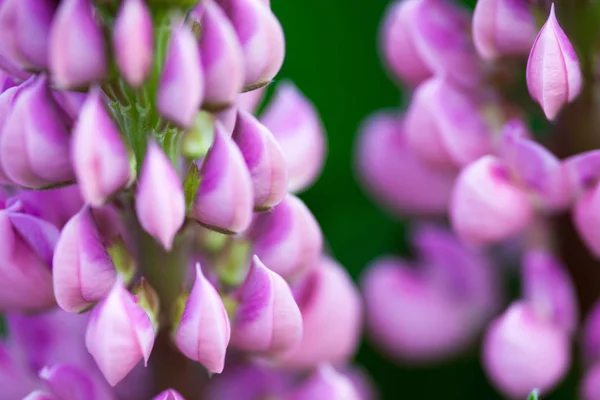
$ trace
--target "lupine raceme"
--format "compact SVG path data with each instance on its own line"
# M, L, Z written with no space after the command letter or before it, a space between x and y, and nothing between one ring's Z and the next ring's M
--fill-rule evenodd
M440 363L479 346L481 364L491 384L506 398L542 398L552 393L572 369L581 371L579 398L586 400L600 399L600 284L600 244L598 179L600 175L597 63L600 27L596 2L521 0L476 0L473 11L452 0L394 0L381 23L380 52L389 74L411 99L403 110L378 111L361 125L355 153L358 177L367 193L393 218L410 221L408 238L412 256L383 255L368 267L362 278L368 336L389 358L403 365ZM509 290L509 281L518 281L520 290Z
M362 309L359 293L346 271L325 250L320 225L297 194L311 186L322 170L326 149L325 134L316 109L292 82L277 83L274 96L263 113L257 114L258 104L283 64L285 45L282 27L266 0L7 0L0 2L0 263L0 307L8 333L0 343L0 399L112 400L257 399L272 395L287 399L363 399L367 382L350 363L361 333Z

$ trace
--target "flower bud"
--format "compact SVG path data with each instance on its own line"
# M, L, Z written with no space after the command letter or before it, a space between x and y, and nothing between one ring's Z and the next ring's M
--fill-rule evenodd
M246 165L251 175L253 187L255 209L267 209L277 205L283 200L287 193L288 182L287 177L287 167L281 148L270 131L250 114L240 110L232 137L243 155Z
M502 132L499 149L500 157L517 183L532 194L537 202L544 208L552 210L564 208L570 200L568 184L563 167L559 159L542 145L521 135L528 133L526 128L520 120L511 120L505 126Z
M53 83L62 88L82 87L101 79L107 74L107 54L103 32L94 14L93 6L90 0L66 0L61 1L52 25L49 38L49 62Z
M323 241L321 230L316 220L304 203L296 197L290 194L278 205L268 212L256 214L250 229L247 233L247 237L252 243L252 252L258 256L265 265L278 274L286 278L299 276L318 264L322 249Z
M552 5L550 15L546 23L540 31L531 49L527 66L527 84L530 94L541 106L546 116L550 120L554 119L563 105L572 101L578 96L582 85L582 76L577 55L568 38L558 23L555 13L554 5Z
M93 309L88 326L85 339L87 348L110 385L114 386L119 382L143 359L146 365L154 344L154 339L156 334L150 317L144 309L137 304L135 296L129 293L122 283L117 280L108 295Z
M574 287L571 279L563 265L549 253L541 250L531 250L525 255L523 263L523 272L524 298L538 314L542 318L546 318L558 326L563 328L568 332L573 333L577 327L578 321L578 312Z
M203 9L203 14L200 23L200 31L199 48L206 82L204 106L210 109L221 109L235 102L236 97L242 89L244 82L244 56L234 28L221 8L213 2L206 2L199 4Z
M34 217L9 210L0 210L0 235L2 246L0 246L0 265L6 266L0 273L0 311L31 310L36 310L48 308L54 304L54 297L52 291L51 262L53 252L60 233L54 225Z
M409 0L396 3L388 10L381 35L381 45L383 57L396 77L407 84L414 86L433 75L443 75L460 84L471 84L479 79L479 62L470 37L470 17L463 9L443 0L426 1L416 0Z
M229 320L223 303L217 291L205 277L199 264L196 264L196 278L192 290L183 307L180 321L176 329L174 340L179 350L187 357L202 364L210 373L221 373L224 367L226 350L229 343L231 333Z
M425 160L439 166L451 168L464 166L484 155L490 153L492 149L492 134L481 112L475 99L451 84L445 78L434 78L421 84L417 89L411 104L407 112L404 125L408 142L415 152Z
M388 66L397 78L408 85L415 86L432 76L432 71L426 63L420 56L417 48L413 42L413 36L411 27L415 12L418 8L419 0L406 0L393 3L386 12L385 20L382 25L382 30L380 34L380 46L383 57Z
M4 51L12 61L24 68L31 69L46 69L48 62L48 37L52 21L56 10L57 2L53 1L21 0L8 0L3 3L0 9L0 34L3 39Z
M457 234L465 240L474 243L486 243L499 241L521 232L530 223L533 213L531 203L526 194L512 183L505 166L497 157L489 155L481 158L464 169L460 174L454 187L450 205L450 216L452 224Z
M358 171L364 186L383 206L394 214L404 216L412 214L427 215L436 215L446 213L456 174L452 171L435 168L418 157L408 145L401 118L390 113L378 113L367 119L363 124L360 130L360 136L357 148L357 157Z
M299 386L286 396L286 400L303 400L307 399L318 400L357 400L362 399L349 378L338 372L331 366L326 364L318 367L318 369Z
M204 76L195 38L189 28L184 25L174 28L169 41L165 61L161 75L157 96L157 104L159 112L167 119L180 126L186 128L191 126L200 107L204 96Z
M237 33L238 38L242 48L244 60L244 86L249 87L255 87L262 86L270 82L279 71L283 63L285 52L285 42L282 28L276 17L266 5L259 0L217 0L229 18Z
M23 90L16 99L14 106L5 123L0 140L0 159L4 170L10 179L22 186L37 188L59 182L65 182L74 178L69 155L69 135L65 121L65 117L53 98L48 87L46 78L39 77Z
M253 256L248 274L238 293L239 303L232 324L232 334L231 341L233 345L240 349L252 352L267 353L284 353L294 349L300 343L302 336L302 317L289 286L282 277L265 267L258 257Z
M96 206L102 205L108 197L125 186L130 179L131 171L127 150L121 138L117 127L109 115L102 100L100 89L94 89L88 96L73 131L72 148L72 156L76 177L86 203Z
M262 115L260 120L273 134L281 146L288 168L289 181L288 188L291 192L297 193L302 191L311 185L317 178L322 170L327 146L324 132L318 115L314 107L292 83L284 82L279 85L271 102Z
M152 399L154 400L185 400L178 392L172 389L167 389L159 394Z
M126 0L122 4L116 18L114 26L113 39L116 61L123 77L132 87L139 87L150 74L153 60L153 22L148 7L143 0Z
M73 365L67 364L57 364L52 366L47 366L41 369L39 376L46 385L58 399L80 400L97 399L112 399L113 397L108 388L98 382L95 382L91 374L87 371Z
M484 339L483 348L483 364L485 369L495 386L507 396L518 398L525 398L533 388L537 388L543 393L550 390L557 385L566 373L570 364L570 346L568 333L563 329L540 317L527 303L517 302L510 306L505 313L492 323Z
M302 314L303 322L303 332L301 344L293 351L284 355L281 362L287 366L303 368L312 367L322 363L338 364L347 361L355 351L361 334L362 318L361 298L358 292L346 270L332 260L324 258L309 274L293 288L296 300Z
M252 180L242 154L231 138L227 136L221 124L217 123L214 128L214 141L199 169L201 180L193 206L194 217L202 224L213 229L230 233L238 233L246 230L251 221L253 208L253 201Z
M53 261L53 280L55 297L59 306L64 310L70 312L82 312L97 302L107 294L113 286L116 278L116 271L112 260L104 245L99 231L90 209L86 207L73 217L64 227L55 249Z
M473 38L475 46L480 55L487 59L495 59L502 56L527 55L536 37L536 27L534 18L528 8L529 6L526 1L518 0L478 0L473 15Z
M161 242L165 249L170 250L174 239L185 219L185 197L180 179L170 161L155 141L150 141L143 163L136 193L136 213L143 229L148 233Z
M440 285L427 279L430 272L422 267L419 272L400 259L384 258L375 262L368 269L362 284L365 300L367 323L371 336L384 351L395 359L411 362L429 362L453 356L470 345L482 326L482 310L475 307L478 301L486 301L483 296L474 295L472 289L465 285L465 277L456 277L456 283ZM444 265L453 269L463 267L451 262ZM492 286L488 283L481 285L481 290ZM466 301L472 301L471 307L465 305ZM444 329L438 329L442 325Z

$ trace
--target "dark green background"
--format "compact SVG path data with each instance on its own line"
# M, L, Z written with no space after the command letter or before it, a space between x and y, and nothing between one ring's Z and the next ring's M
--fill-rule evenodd
M282 23L287 38L287 54L284 66L277 79L291 78L317 106L328 134L329 152L325 169L319 181L302 196L319 220L332 253L357 279L369 261L385 252L402 253L406 248L403 223L389 218L368 199L356 183L353 164L354 144L358 125L369 113L382 108L399 107L401 94L382 67L377 47L378 28L385 9L392 0L272 0L272 7ZM502 398L490 386L479 366L477 348L463 358L444 365L432 367L398 366L376 352L366 341L360 350L356 360L366 368L378 386L382 399L467 399L490 400ZM575 383L573 371L570 378L549 399L575 399ZM476 0L464 0L471 8Z

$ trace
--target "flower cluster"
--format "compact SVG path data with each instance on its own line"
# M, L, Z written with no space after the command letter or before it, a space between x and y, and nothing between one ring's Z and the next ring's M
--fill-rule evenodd
M581 250L564 244L580 238L592 258L600 256L599 145L588 132L597 132L595 89L598 14L591 4L568 1L478 0L473 14L449 0L400 0L389 7L381 29L381 54L393 78L407 89L411 97L407 110L379 112L362 125L357 148L358 171L364 187L382 207L398 219L410 216L422 219L410 230L417 256L413 261L387 256L370 265L363 280L368 328L373 341L400 362L430 362L455 355L471 345L483 331L482 364L494 386L510 398L524 398L536 387L545 395L560 383L571 366L571 347L580 335L579 322L582 313L588 314L582 345L588 373L582 384L582 399L600 399L600 372L597 348L600 335L600 307L581 304L581 298L598 297L600 292L585 293L587 277L575 273ZM503 277L513 274L507 265L519 265L521 296L508 304ZM547 125L549 134L533 136L531 121L537 122L536 135Z
M327 148L317 111L292 83L280 83L270 104L258 118L254 115L267 86L281 67L285 53L283 30L266 0L7 0L0 2L0 162L0 311L5 315L7 336L0 344L0 389L3 399L109 400L114 399L257 399L276 394L291 399L359 399L368 396L364 377L346 364L356 348L361 328L362 312L359 295L346 271L324 253L322 233L316 220L296 194L310 186L319 175Z

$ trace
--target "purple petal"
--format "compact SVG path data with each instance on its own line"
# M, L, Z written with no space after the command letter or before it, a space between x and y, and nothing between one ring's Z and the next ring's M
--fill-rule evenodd
M65 0L61 2L53 22L52 28L50 32L49 45L50 57L49 61L53 82L61 87L79 87L101 79L105 76L107 68L107 61L106 46L102 30L94 14L93 6L90 0Z
M153 21L148 7L143 0L126 0L122 4L114 24L113 38L116 61L122 74L125 79L132 87L139 87L150 74L154 55L153 40Z
M187 300L180 323L175 334L175 342L178 348L185 356L200 363L212 373L221 373L224 368L226 350L229 343L231 332L228 316L219 294L216 290L204 276L198 263L196 269L196 278L191 292Z
M200 58L195 39L192 33L187 27L182 25L174 28L170 38L157 94L158 110L164 117L182 127L190 127L194 121L195 116L201 105L204 94L204 77Z
M309 187L318 177L322 170L327 146L324 132L318 115L314 107L306 98L292 83L284 82L279 84L276 92L269 105L261 117L261 121L273 134L279 143L288 167L289 184L288 189L295 193L300 192Z
M130 179L131 170L127 150L120 135L117 127L109 115L102 99L102 94L99 89L95 89L88 95L73 131L72 148L72 157L76 176L84 198L86 202L94 206L101 206L110 195L124 187Z
M89 208L84 208L81 212L74 216L64 227L57 245L53 262L53 278L54 290L57 302L63 310L71 312L81 312L97 302L107 294L113 286L116 278L116 273L114 264L104 245L93 216Z
M577 56L568 38L560 26L556 17L554 5L552 5L549 18L540 31L531 50L527 66L527 82L530 96L541 105L548 119L554 119L563 105L572 101L578 96L582 85L582 77Z
M232 136L243 156L252 179L254 198L254 207L259 209L270 208L280 203L287 194L288 180L286 162L281 148L271 132L251 115L241 110L238 114L236 125Z
M143 164L136 193L136 213L144 230L160 241L165 249L171 249L175 236L185 221L185 198L181 182L170 161L155 141L150 141Z

